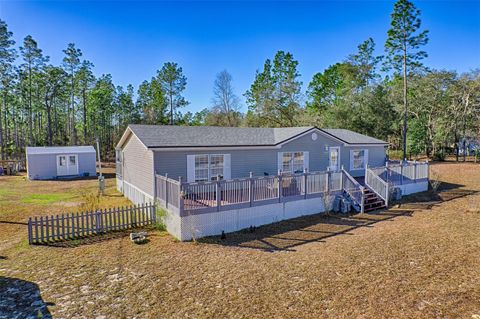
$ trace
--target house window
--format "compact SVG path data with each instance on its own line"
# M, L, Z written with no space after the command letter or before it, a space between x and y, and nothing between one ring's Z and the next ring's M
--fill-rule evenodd
M219 174L223 179L224 167L224 154L216 154L214 155L195 155L195 182L213 180L215 180Z
M195 180L196 182L201 181L207 181L209 178L209 156L207 155L196 155L195 158Z
M304 152L285 152L283 153L282 154L282 167L281 165L282 172L293 173L301 173L304 171L305 165L305 156Z
M366 150L351 150L351 162L350 169L353 170L358 170L365 169L367 161L368 161L368 151Z

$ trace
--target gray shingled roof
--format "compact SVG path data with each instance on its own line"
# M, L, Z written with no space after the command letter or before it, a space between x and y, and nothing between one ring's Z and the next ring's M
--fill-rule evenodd
M190 147L261 146L273 146L291 139L299 135L315 128L314 127L263 128L231 127L187 126L137 125L139 124L129 125L129 127L147 148ZM386 142L347 130L328 129L323 131L350 144L386 144Z
M171 126L149 125L128 125L134 134L141 140L144 145L151 148L158 147L200 147L223 146L268 146L275 145L305 132L314 128L312 127L269 128L210 127L208 126Z
M54 146L52 147L27 147L26 149L26 153L27 155L38 154L65 154L88 153L94 153L96 152L93 146Z
M387 142L368 136L352 131L344 129L321 129L325 132L349 144L388 144Z

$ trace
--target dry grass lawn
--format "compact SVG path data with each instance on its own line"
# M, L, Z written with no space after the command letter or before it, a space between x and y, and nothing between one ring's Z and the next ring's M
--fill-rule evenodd
M22 177L0 177L0 318L33 315L57 318L463 318L480 319L480 165L445 163L431 166L442 181L437 194L427 193L408 198L397 207L380 213L348 216L310 216L259 228L252 232L227 233L227 239L210 238L197 243L176 241L165 233L154 231L146 245L135 245L127 238L116 238L91 244L65 248L27 245L27 216L75 211L84 199L83 193L95 191L96 180L60 182L28 182ZM114 191L114 179L107 179L107 195L101 199L103 206L124 205L128 202Z

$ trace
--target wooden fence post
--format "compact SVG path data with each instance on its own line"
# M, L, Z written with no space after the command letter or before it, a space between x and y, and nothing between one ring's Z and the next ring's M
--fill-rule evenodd
M95 213L95 233L98 234L99 230L99 223L98 210L96 210Z
M40 217L40 228L41 234L40 239L41 237L41 242L45 241L44 240L44 231L43 227L44 225L43 221L43 217Z
M249 203L250 207L252 207L254 202L254 185L253 172L250 172L249 175Z
M220 179L220 175L217 175L216 182L216 207L218 212L220 210L221 202L221 188Z
M46 236L45 240L46 239L45 241L48 242L49 240L49 219L47 215L46 220Z
M28 221L28 236L29 244L32 244L33 243L32 232L32 218L30 217Z

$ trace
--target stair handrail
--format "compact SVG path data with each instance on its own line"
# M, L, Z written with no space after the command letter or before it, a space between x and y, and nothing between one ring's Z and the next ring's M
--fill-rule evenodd
M365 179L365 184L377 195L385 201L385 206L388 207L389 197L389 183L385 181L367 166L366 168ZM374 184L381 184L383 189L384 189L384 194L382 194L382 191Z
M349 194L352 199L358 204L359 204L361 209L361 213L365 212L364 211L365 193L365 188L348 173L342 166L341 170L342 174L342 179L344 175L360 192L361 196L360 200L357 199L355 194L351 191L351 189L345 187L345 183L342 181L342 190Z

